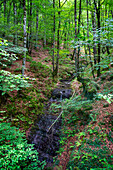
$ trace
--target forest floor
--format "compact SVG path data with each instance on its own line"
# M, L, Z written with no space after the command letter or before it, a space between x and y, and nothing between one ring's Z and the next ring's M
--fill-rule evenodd
M92 110L89 111L99 113L96 115L96 119L91 121L90 124L91 125L90 130L94 131L93 130L98 127L98 131L104 131L104 133L109 134L112 128L112 133L113 132L113 129L112 127L111 127L113 124L113 102L109 104L105 99L97 101L91 106L93 106ZM55 87L57 85L52 83L51 72L48 72L43 79L39 79L38 74L36 79L36 75L37 73L35 71L31 71L31 65L30 67L31 61L30 63L28 59L26 62L26 66L25 75L27 77L34 78L35 76L36 80L35 81L34 88L40 90L40 95L41 99L44 98L46 102L47 101L50 95L51 91L51 89ZM73 135L75 136L69 137L67 139L66 144L64 144L63 149L64 147L64 151L58 156L59 164L58 166L54 167L54 170L58 170L59 168L62 170L66 170L66 167L69 160L72 149L70 146L74 146L76 141L79 141L77 136L78 134ZM32 61L40 62L41 63L48 66L48 68L52 69L52 58L50 57L49 50L47 49L43 49L43 47L33 50L31 55L32 57ZM79 130L79 133L83 131L84 128L86 133L86 134L85 138L89 139L91 134L88 133L89 124L87 125L80 125L81 122L77 122ZM12 65L10 69L11 72L15 72L16 69L22 65L22 59L15 61L16 64ZM110 149L112 155L113 153L113 141L109 140L108 139L107 134L104 138L104 139L106 142L108 148ZM103 91L105 86L108 86L109 80L108 82L107 76L103 83L100 84L100 90L97 92L101 92ZM78 85L78 84L77 80L74 86L76 90L76 91L80 92L80 89ZM66 75L64 70L64 74L60 77L66 78L67 76L67 72ZM30 128L26 128L26 138L28 135L29 129ZM18 99L15 99L16 104L17 103L19 102ZM33 121L32 120L30 125L29 123L29 127L33 124ZM19 72L17 69L16 73L21 73L20 69ZM98 79L97 82L98 83L102 80ZM24 100L22 103L21 101L21 106L22 108ZM113 133L111 134L111 138L113 139ZM79 146L75 149L79 149L80 144ZM32 118L31 114L30 116L30 120ZM17 108L19 108L20 106L19 104ZM27 95L28 95L31 93L29 92ZM15 96L14 93L12 97ZM71 129L71 127L67 127L70 129ZM72 64L72 61L69 63ZM49 84L49 87L46 85ZM49 92L46 91L49 89ZM46 92L48 94L45 95ZM61 73L62 72L58 73L61 74ZM56 82L57 84L59 83L57 82ZM31 111L29 107L29 110ZM45 68L40 68L43 69ZM113 85L112 83L111 86ZM10 101L9 102L11 105Z

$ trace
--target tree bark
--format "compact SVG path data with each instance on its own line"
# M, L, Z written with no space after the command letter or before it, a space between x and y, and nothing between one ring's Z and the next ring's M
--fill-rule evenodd
M74 14L75 28L75 43L77 40L77 0L75 0L74 3ZM75 46L74 51L75 65L75 70L77 78L78 76L77 63L77 56L76 52L77 54L76 48Z
M56 66L56 76L58 74L59 66L59 57L60 43L60 23L61 25L60 17L60 0L59 1L59 8L58 15L59 21L58 25L57 38L57 53Z
M17 16L17 11L15 2L13 2L14 15L14 26L16 26L17 22L16 18ZM14 31L14 38L13 43L17 45L17 30L16 33Z
M79 12L78 25L78 36L79 36L80 31L80 27L81 15L81 11L82 13L81 8L81 0L80 0L79 7ZM77 76L78 80L80 75L79 74L80 69L79 66L79 61L80 49L80 45L78 48L77 61ZM78 42L80 38L78 37Z
M23 22L24 23L23 27L24 31L24 55L22 69L22 77L24 77L25 68L26 60L26 1L24 0L23 1L24 17Z
M97 8L97 4L95 0L94 0L95 8L96 8L97 20L98 34L98 54L97 58L98 64L97 77L99 77L101 73L100 72L100 8L101 4L100 6L100 0L98 0L98 6Z
M89 44L88 46L89 52L89 56L91 68L92 72L93 78L95 78L94 72L93 63L91 57L91 50ZM89 18L88 5L88 0L86 0L87 8L87 36L89 40Z
M3 4L4 6L4 31L5 29L6 19L6 0L4 0ZM3 33L3 37L5 37L5 31Z
M32 51L32 0L30 0L30 40L29 38L30 42L29 52L31 55Z
M39 21L38 10L37 8L36 15L36 46L37 48L38 38L38 31Z
M55 52L55 0L53 0L53 8L54 12L53 19L53 55L52 59L53 71L53 80L54 78L54 72L55 68L54 64Z

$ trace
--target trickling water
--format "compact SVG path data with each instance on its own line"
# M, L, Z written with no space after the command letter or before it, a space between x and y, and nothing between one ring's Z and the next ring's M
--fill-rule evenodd
M46 114L39 117L38 117L34 124L34 125L31 130L28 139L29 143L30 143L34 144L34 148L38 151L39 155L39 160L41 161L46 160L46 162L51 163L53 162L53 157L57 155L56 152L58 149L59 151L59 141L61 134L61 116L52 127L53 128L50 128L50 127L55 120L56 120L58 115L50 115L50 113L48 113L49 107L50 106L52 102L60 102L64 99L66 98L70 98L72 95L72 91L70 88L70 81L63 81L62 79L62 84L57 88L53 90L51 98L48 103L48 107L45 107L45 111L43 112ZM49 127L50 129L48 132Z
M31 130L31 132L29 136L29 142L33 144L34 144L34 148L38 151L39 155L39 160L41 161L46 160L48 162L52 163L53 161L53 157L56 156L56 152L59 148L59 142L61 131L60 133L61 125L61 118L55 123L49 131L48 130L49 128L55 120L56 120L57 116L49 115L43 115L45 116L41 116L37 121L34 126Z

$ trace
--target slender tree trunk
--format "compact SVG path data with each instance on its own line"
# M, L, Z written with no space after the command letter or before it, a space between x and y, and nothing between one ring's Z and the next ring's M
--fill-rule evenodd
M112 18L113 20L113 10L111 10Z
M96 47L96 42L95 44L96 38L96 16L95 12L96 10L94 6L94 13L92 13L92 19L93 33L93 39L94 43L93 50L94 58L94 62L95 66L97 62L96 56L97 54Z
M98 35L98 64L99 64L97 72L97 77L101 76L100 75L100 0L98 2L97 18L98 23L97 21L98 25L98 32L99 30Z
M79 36L80 31L80 27L81 15L81 11L82 13L81 8L81 0L80 0L79 7L79 12L78 25L78 34ZM78 74L77 77L79 80L79 74L80 68L79 67L79 63L80 49L80 45L78 48L77 61L77 70ZM80 38L78 36L78 40L78 42Z
M30 47L29 52L31 55L32 51L32 42L33 44L32 39L32 0L30 0Z
M22 78L24 75L25 70L26 56L26 2L27 1L23 0L23 5L24 13L24 17L23 21L24 25L23 24L24 32L24 55L22 69Z
M97 77L99 77L101 73L100 72L100 0L98 0L98 8L95 0L94 1L95 7L96 9L97 19L98 33L98 54L97 58L98 64Z
M6 0L4 0L3 5L4 3L4 29L5 30L6 18ZM4 31L3 36L4 38L5 36L5 31Z
M56 66L56 76L58 74L59 64L59 57L60 43L60 22L61 24L60 19L60 0L59 1L59 8L58 15L59 21L57 35L57 53Z
M91 57L91 50L89 44L88 46L89 52L89 56L91 68L92 72L93 78L95 78L93 66L93 63ZM87 8L87 36L89 40L89 18L88 5L88 0L86 0Z
M15 2L13 2L14 14L14 25L15 27L17 23L16 19L17 15L16 5ZM14 38L13 43L17 45L17 30L16 33L14 31Z
M53 55L52 59L53 71L53 80L54 78L54 72L55 68L54 64L55 52L55 0L53 0L53 8L54 12L53 21Z
M27 40L27 44L26 45L29 52L30 44L30 32L29 34L30 30L30 15L29 4L29 0L28 0L27 4L28 8L27 7L28 15L28 27Z
M69 16L68 28L67 26L68 31L67 29L68 33L67 38L67 49L69 49L69 44L70 32L70 27L71 29L70 24L70 18ZM72 57L73 59L73 56Z
M67 36L67 25L65 20L64 34L63 42L64 41L63 47L65 50L66 46Z
M75 43L77 40L77 0L74 0L74 14L75 28ZM77 53L76 48L75 46L74 51L75 65L75 69L76 75L78 78L78 74L77 63L78 65L77 60Z
M37 48L38 38L38 29L39 21L38 10L37 8L36 15L36 46Z

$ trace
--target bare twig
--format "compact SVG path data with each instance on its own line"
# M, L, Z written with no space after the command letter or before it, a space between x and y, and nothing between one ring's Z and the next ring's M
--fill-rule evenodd
M62 110L58 117L56 119L52 124L47 131L48 133L50 130L53 126L58 120L61 116L63 112L63 103L62 105ZM73 98L75 93L75 90L74 92L71 98Z
M49 128L47 131L48 133L49 131L57 121L59 119L63 112L63 109L57 118Z

